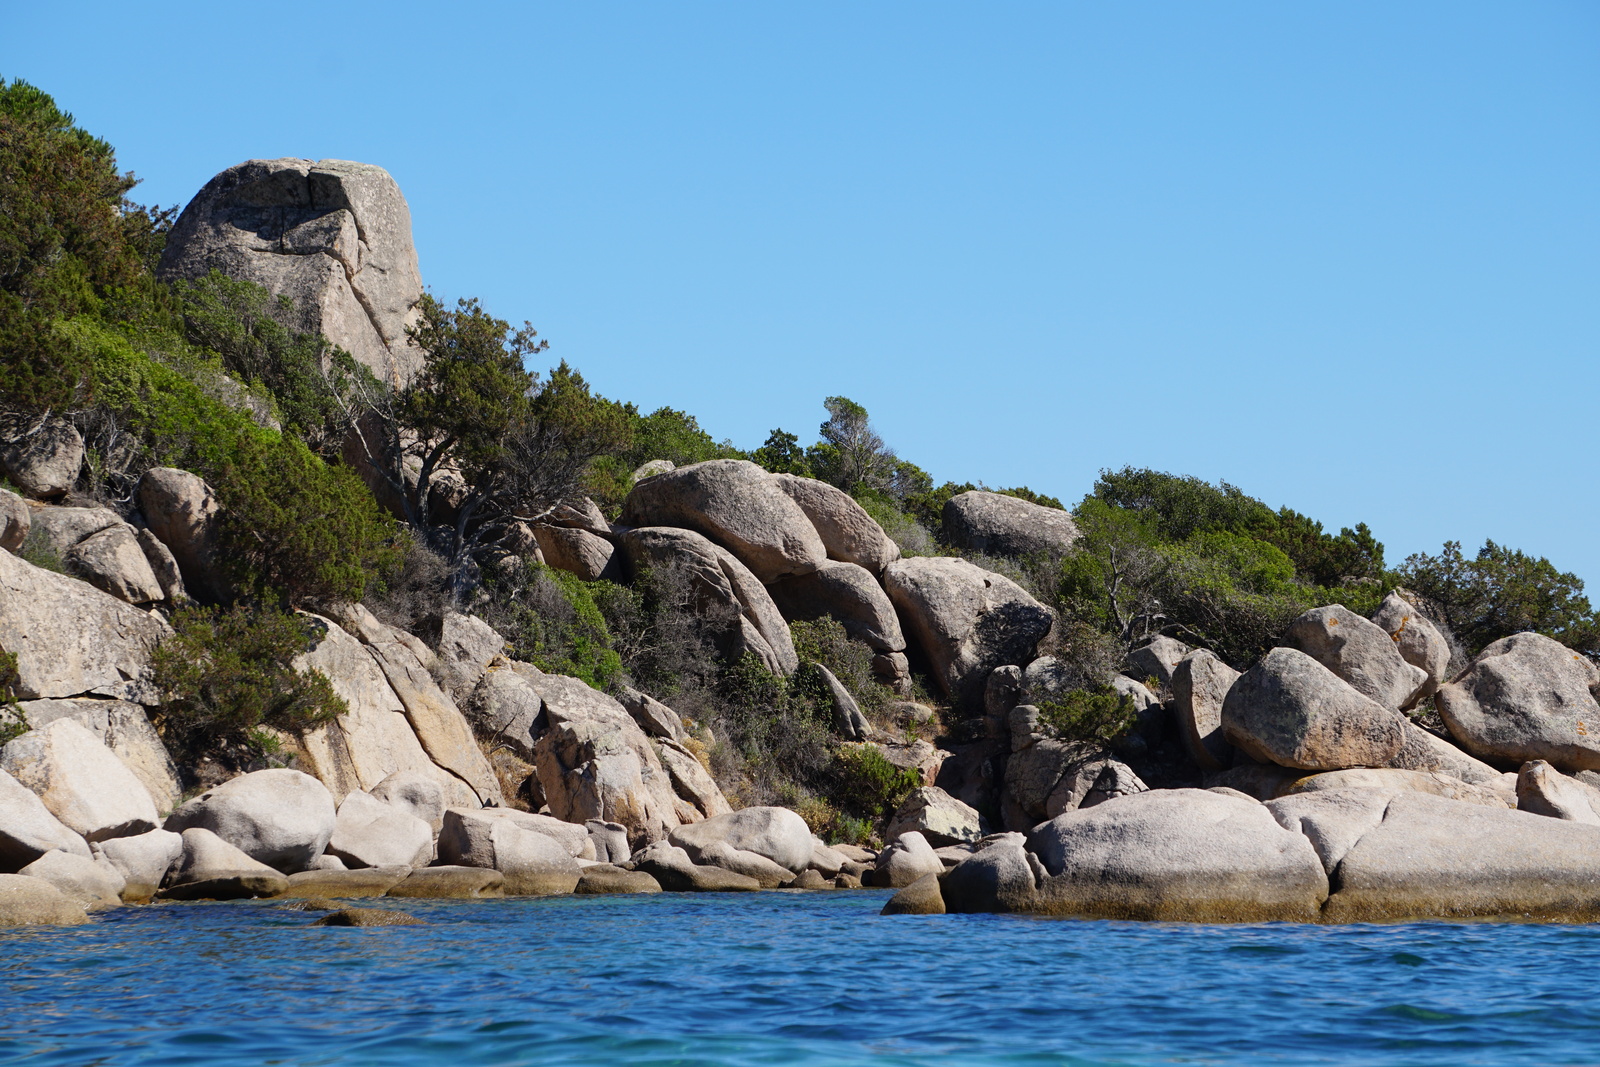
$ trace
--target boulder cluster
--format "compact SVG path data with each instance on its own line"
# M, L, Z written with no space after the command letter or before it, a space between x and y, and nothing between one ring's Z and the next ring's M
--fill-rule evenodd
M1203 775L1204 788L1148 788L1119 761L1038 735L1036 708L1014 702L1007 713L1012 749L1007 762L1006 832L945 844L941 864L895 895L887 914L1002 911L1131 919L1206 921L1381 921L1435 917L1526 917L1559 921L1592 921L1600 915L1600 782L1592 729L1600 714L1600 669L1550 638L1526 632L1492 643L1452 679L1446 676L1451 650L1442 633L1401 596L1391 593L1371 620L1334 605L1308 611L1290 625L1282 643L1240 674L1209 653L1160 637L1129 657L1128 673L1147 679L1146 691ZM1037 663L995 671L988 692L1002 705L1028 693L1028 676L1045 674ZM1446 730L1430 732L1404 712L1431 696Z

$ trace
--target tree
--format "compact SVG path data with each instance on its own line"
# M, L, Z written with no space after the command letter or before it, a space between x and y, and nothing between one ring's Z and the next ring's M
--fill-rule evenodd
M1082 537L1074 552L1063 561L1060 594L1076 616L1115 636L1127 648L1164 622L1158 590L1160 580L1170 565L1154 527L1135 510L1115 507L1092 495L1084 500L1075 515Z
M830 416L819 428L822 441L808 451L808 460L819 477L848 492L854 492L858 486L873 489L885 489L894 473L896 461L895 454L873 428L865 408L845 397L828 397L823 403Z
M1419 553L1408 557L1398 572L1399 579L1438 618L1446 624L1473 655L1497 639L1520 632L1535 630L1593 658L1600 658L1600 622L1583 592L1585 584L1572 573L1558 571L1545 557L1536 558L1488 540L1473 559L1465 556L1458 541L1447 542L1437 557Z
M368 454L387 457L383 474L404 507L407 520L423 539L451 565L458 594L465 590L474 558L517 521L536 521L582 494L586 474L597 457L622 450L630 439L629 413L621 406L592 394L583 378L564 362L542 382L523 362L548 346L527 323L518 331L484 311L476 299L462 299L452 311L427 294L419 306L420 322L407 333L426 356L422 372L396 396L376 396L379 419L360 421L362 437L381 436L382 441L367 440ZM446 471L459 478L447 522L435 514L434 493ZM415 469L415 484L407 485L406 471Z
M775 427L769 434L763 445L751 454L751 460L772 473L786 473L806 477L812 477L812 468L806 457L806 450L800 446L798 436Z

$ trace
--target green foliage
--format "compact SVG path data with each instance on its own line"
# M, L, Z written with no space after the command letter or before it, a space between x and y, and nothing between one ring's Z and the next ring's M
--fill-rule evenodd
M615 595L616 586L606 581L587 583L569 573L531 561L508 562L506 572L495 577L487 587L493 598L480 609L486 621L509 640L512 657L532 663L544 671L576 677L601 690L609 688L623 678L621 657L616 650L600 603Z
M769 434L763 445L752 453L750 459L772 473L786 473L806 477L815 477L806 455L806 451L799 443L798 437L776 427Z
M0 648L0 748L30 729L16 704L20 680L17 655Z
M880 490L888 488L898 462L894 453L872 426L866 409L848 398L834 395L823 402L830 418L819 426L821 441L807 451L807 461L815 476L850 493L861 487Z
M841 746L836 753L831 770L836 783L832 792L845 806L865 814L874 820L891 815L912 791L922 785L921 774L915 770L903 769L892 764L877 746L866 743Z
M878 681L872 670L873 652L870 647L849 637L841 623L832 617L825 616L814 621L797 620L789 625L792 640L799 658L803 664L820 664L828 669L854 697L863 713L870 719L887 703L894 698L893 691ZM825 689L816 690L818 700L829 700ZM802 677L797 671L797 681Z
M174 632L153 655L153 682L165 697L158 722L168 742L189 756L214 755L242 764L264 753L266 729L299 732L331 720L349 709L325 676L315 671L299 672L291 666L292 659L314 647L316 625L312 620L263 606L226 608L182 607L172 617Z
M1544 557L1537 558L1497 544L1490 540L1470 559L1463 554L1459 542L1447 542L1437 556L1418 554L1408 557L1397 576L1427 606L1430 612L1449 627L1472 655L1503 636L1525 631L1538 631L1592 657L1600 657L1600 622L1585 595L1583 582L1571 573L1561 572Z
M315 443L336 443L358 394L371 394L381 388L369 371L343 350L333 348L323 337L291 328L293 305L287 296L274 299L267 290L246 280L234 280L214 270L202 279L175 283L188 341L218 354L228 373L247 383L265 388L274 399L285 428Z
M252 436L240 439L232 456L217 472L213 486L221 506L223 555L237 584L260 598L279 598L291 605L339 600L359 600L374 577L398 566L400 557L393 521L381 513L368 488L347 468L327 465L297 439Z
M42 527L33 525L16 552L18 557L38 568L57 573L66 573L65 565L50 539L46 536Z
M1126 735L1136 723L1137 715L1132 698L1107 685L1069 691L1039 703L1039 722L1053 732L1057 738L1068 741L1109 744Z

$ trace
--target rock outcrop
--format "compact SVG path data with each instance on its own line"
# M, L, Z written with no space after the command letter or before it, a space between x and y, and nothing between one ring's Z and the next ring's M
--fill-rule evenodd
M1405 718L1397 711L1381 705L1356 690L1310 656L1295 649L1275 648L1232 685L1221 709L1225 739L1259 762L1307 770L1335 770L1352 767L1388 767L1403 745Z
M719 843L734 850L754 853L796 874L807 869L812 860L813 844L810 829L799 815L789 809L778 807L749 807L675 829L670 836L670 843L696 857L704 850Z
M330 791L314 777L291 769L271 769L248 773L198 795L175 810L166 820L165 829L179 833L195 828L206 829L255 860L289 875L306 869L324 852L336 828L336 810Z
M6 771L0 769L0 871L14 873L49 851L60 850L88 858L91 852L83 838L56 818L33 791L20 783Z
M762 583L771 582L786 576L814 571L827 557L825 546L804 510L760 467L745 460L715 460L681 467L635 484L624 505L623 522L632 527L677 527L695 531L733 553Z
M1600 689L1600 667L1552 639L1535 633L1519 633L1496 641L1485 648L1462 675L1439 688L1434 702L1451 733L1470 754L1491 763L1516 766L1531 760L1546 760L1563 772L1600 769L1600 705L1595 698Z
M1000 556L1024 556L1039 552L1061 554L1067 552L1081 535L1069 512L1003 494L976 490L954 495L945 505L943 512L944 529L952 544L959 548Z
M0 647L18 657L15 693L20 700L91 695L152 700L148 684L151 652L171 630L164 621L79 580L34 566L9 553L0 552Z
M1446 679L1451 656L1450 645L1437 627L1397 593L1390 592L1371 620L1388 634L1405 662L1423 670L1427 678L1414 699L1420 700L1432 695Z
M55 499L64 495L73 487L82 468L85 456L85 440L67 417L46 415L42 417L10 416L0 420L0 472L28 495L37 499Z
M179 769L141 706L124 701L87 698L24 701L17 705L28 728L37 730L60 718L70 718L86 728L119 758L147 789L160 812L170 811L180 800Z
M89 921L84 908L64 895L53 885L41 879L13 874L0 874L0 927L44 925L81 925Z
M1190 757L1201 770L1218 771L1231 766L1234 755L1233 746L1227 741L1222 728L1222 708L1228 692L1241 675L1209 651L1197 649L1180 660L1173 671L1170 683L1172 695L1171 707L1181 740Z
M767 589L735 554L691 530L668 527L646 527L629 530L622 538L622 546L634 574L661 569L686 577L692 590L697 612L731 624L736 641L724 652L735 658L747 650L755 654L773 673L791 674L799 664L786 623Z
M957 844L977 842L983 835L979 812L936 786L925 786L912 791L900 805L884 832L884 840L889 844L905 833L916 831L934 848Z
M26 539L31 528L31 510L22 498L8 490L0 489L0 550L14 553L18 551Z
M855 500L838 488L819 480L786 474L771 475L772 481L802 509L824 545L828 559L859 566L873 575L880 575L885 567L900 557L900 548Z
M144 833L157 827L159 816L150 794L130 769L91 732L72 719L58 719L37 730L30 731L0 749L0 768L36 794L53 816L70 830L91 842Z
M159 467L148 471L141 477L137 491L138 504L150 531L170 552L178 566L186 589L191 595L213 601L226 599L230 585L221 565L218 516L220 506L211 488L197 475L177 468Z
M1048 635L1054 624L1054 614L1009 579L957 558L919 557L892 562L884 571L884 584L890 598L933 665L937 683L957 705L974 710L980 708L987 676L997 665L1030 663L1038 642Z
M1030 909L1040 913L1170 921L1316 921L1330 888L1322 863L1307 838L1281 826L1264 804L1206 790L1180 789L1144 792L1064 814L1032 831L1029 842L1048 875L1039 884L1037 901Z
M404 384L421 365L420 353L406 340L405 328L414 322L422 291L407 204L391 176L377 166L340 160L273 159L247 161L223 171L206 184L185 209L169 234L158 272L163 279L198 278L212 270L253 282L294 301L300 330L320 333L355 357L391 387Z
M1387 708L1399 709L1412 705L1429 679L1427 672L1403 659L1394 640L1379 626L1339 605L1314 608L1295 619L1288 629L1286 643L1310 656L1361 694Z

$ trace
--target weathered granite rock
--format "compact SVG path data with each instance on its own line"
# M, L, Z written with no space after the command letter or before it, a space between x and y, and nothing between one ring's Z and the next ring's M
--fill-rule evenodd
M44 880L15 874L0 874L0 927L9 927L39 925L81 925L89 921L84 908L66 897L55 886Z
M32 523L31 510L22 498L8 490L0 489L0 550L15 553L27 538Z
M255 860L207 829L192 826L182 832L183 850L168 877L168 885L159 893L162 898L186 900L203 899L233 899L276 896L288 890L288 877L276 870Z
M1446 679L1451 653L1449 644L1436 626L1396 593L1390 592L1371 620L1388 634L1404 661L1423 670L1427 677L1414 699L1419 700L1432 695Z
M755 891L762 887L756 879L715 866L695 864L684 849L663 840L651 844L635 855L631 862L634 870L650 875L667 892L737 891Z
M153 468L142 475L137 491L138 503L149 529L170 551L177 563L189 593L206 600L220 600L227 596L229 584L221 566L219 539L219 504L211 488L196 474L175 468Z
M1339 864L1339 890L1326 902L1325 919L1342 922L1385 922L1432 918L1503 918L1592 922L1600 917L1600 827L1512 810L1475 805L1415 792L1402 792L1391 798L1381 823L1361 837Z
M85 447L82 437L69 418L47 415L42 417L12 416L0 421L0 471L29 496L39 499L54 499L67 493L75 483L84 461Z
M146 604L164 599L165 592L149 563L136 531L126 524L119 524L93 534L79 542L62 555L62 562L67 572L126 602L133 604Z
M849 636L880 652L897 652L906 649L906 641L892 603L871 572L855 564L829 560L822 563L815 571L782 579L767 586L767 590L784 618L790 622L831 617L839 621Z
M149 791L160 812L170 811L182 797L177 766L142 707L125 701L85 698L49 699L21 702L18 706L30 729L38 729L58 719L71 718L90 731L118 757Z
M1009 716L1010 711L1020 704L1031 704L1035 702L1026 698L1025 673L1022 667L1015 665L1003 665L994 668L986 679L983 702L984 714L999 719ZM1033 663L1045 660L1051 661L1040 671L1046 671L1056 664L1054 657L1041 657Z
M1275 648L1232 685L1221 709L1225 739L1258 761L1309 770L1388 766L1404 744L1404 719L1399 712L1376 702L1356 690L1310 656L1295 649Z
M995 841L959 863L944 876L941 885L947 910L954 913L984 913L1027 912L1035 909L1039 878L1044 870L1026 853L1020 834L1007 835L1004 840Z
M1170 683L1172 698L1170 706L1186 751L1201 770L1219 771L1233 764L1234 751L1222 731L1222 707L1228 691L1241 675L1208 650L1196 650L1183 657L1173 670Z
M166 820L165 829L179 833L194 828L204 828L257 861L288 874L308 869L314 859L325 851L336 828L336 808L329 790L314 777L291 769L280 768L257 771L237 777L199 795L177 808Z
M502 743L523 760L531 762L534 758L534 746L542 726L543 701L530 683L504 659L497 659L484 671L467 705L479 734L495 744Z
M596 860L602 863L620 865L628 863L631 858L631 853L626 828L620 824L607 822L603 820L589 820L584 824L589 836Z
M198 278L213 270L255 283L294 301L299 329L320 334L347 351L389 386L404 385L422 364L419 351L406 340L405 328L415 322L422 286L412 239L409 209L395 181L380 167L350 161L287 159L250 160L224 170L205 185L184 210L169 235L158 271L162 279Z
M464 704L479 684L486 671L506 647L506 640L479 617L450 612L441 620L436 662L432 666L442 686L458 704Z
M570 894L579 882L580 868L568 850L552 837L520 826L510 819L492 817L486 812L458 809L448 809L438 843L439 859L448 864L496 869L504 876L504 890L508 895L537 896Z
M932 847L937 848L964 842L977 842L983 835L980 815L976 809L951 796L944 790L935 786L927 786L912 791L898 808L884 832L884 840L890 844L905 832L919 832Z
M655 459L642 464L632 472L632 479L636 483L657 475L669 472L676 469L676 464L672 461L664 459Z
M710 773L690 751L675 742L664 740L656 747L661 763L670 777L674 790L678 796L690 802L702 816L709 818L729 813L733 810Z
M669 777L646 739L623 711L625 725L603 720L554 722L535 747L535 766L539 785L553 815L567 822L582 823L592 818L623 824L637 844L659 839L679 822Z
M956 558L920 557L892 562L883 573L886 592L933 666L938 685L961 707L978 709L988 675L997 665L1031 663L1037 642L1047 636L1054 624L1054 614L1009 579Z
M584 868L574 892L578 895L599 895L649 893L659 893L663 891L660 882L644 871L626 870L606 863Z
M1263 804L1205 790L1177 789L1148 791L1065 814L1034 829L1029 842L1049 876L1041 880L1032 910L1048 914L1203 922L1314 921L1328 893L1328 880L1318 855L1304 836L1282 828Z
M908 886L929 874L938 875L944 871L944 865L927 840L918 831L905 831L879 853L874 866L872 883L875 888L900 888Z
M1600 789L1563 775L1546 761L1530 761L1521 768L1517 780L1517 809L1535 814L1591 825L1600 825Z
M695 824L674 829L669 838L671 844L696 857L700 850L717 842L723 842L733 849L751 852L770 860L796 874L808 868L811 861L813 845L811 832L804 819L789 809L772 806L754 806L716 816Z
M1481 784L1471 784L1442 773L1416 771L1399 768L1355 768L1310 775L1297 779L1282 788L1279 795L1286 796L1321 791L1355 788L1383 789L1395 794L1404 791L1419 792L1492 807L1516 808L1515 784L1498 782Z
M10 553L0 553L0 647L18 656L15 696L22 700L92 695L153 698L148 682L151 652L171 630L163 621L81 581L33 566Z
M138 544L162 592L161 598L175 603L189 599L179 566L172 551L148 529L139 529L137 533Z
M1003 494L974 490L953 496L945 505L943 512L944 530L954 546L993 555L1021 556L1037 553L1066 553L1081 536L1069 512Z
M678 527L696 531L733 553L762 582L771 582L788 575L812 572L827 558L827 550L807 514L768 473L755 464L745 460L714 460L678 468L637 483L624 503L623 522L632 527Z
M312 615L318 631L315 648L292 661L297 670L315 669L327 676L335 692L345 700L350 710L332 723L307 731L302 737L306 767L330 789L336 801L355 790L372 791L380 782L398 771L417 771L436 780L450 805L471 805L480 802L470 786L433 763L414 731L401 702L366 646L329 618Z
M851 694L827 667L819 663L812 663L809 668L815 671L828 695L832 708L834 729L847 740L865 741L874 737L874 731Z
M403 866L411 868L427 866L433 857L433 835L430 825L410 811L392 806L364 792L356 791L347 795L339 805L333 833L327 843L327 852L339 858L349 869Z
M540 523L532 527L543 558L549 566L571 573L585 581L594 581L610 574L616 546L608 539L586 530L561 527Z
M46 853L17 873L24 876L39 878L55 886L64 896L90 911L118 906L122 903L121 894L126 883L119 871L112 864L57 850Z
M1428 681L1427 672L1405 661L1390 635L1379 626L1339 605L1313 608L1290 623L1285 643L1309 655L1356 690L1384 707L1397 709L1410 706Z
M146 903L156 895L167 873L183 854L183 838L178 834L159 829L140 835L110 839L94 845L96 856L102 858L119 872L125 881L120 895L125 903Z
M939 875L930 873L898 891L884 906L880 914L885 915L938 915L947 914L942 894Z
M497 819L508 821L524 830L541 834L555 841L568 855L579 860L597 861L599 857L588 825L565 822L551 816L502 807L481 809L463 809L458 812L459 818ZM615 827L620 824L601 824Z
M676 741L684 740L685 732L681 719L672 709L646 694L629 687L623 687L617 698L643 731L650 736Z
M1124 674L1142 683L1153 676L1164 690L1169 684L1177 666L1192 650L1182 642L1170 637L1159 635L1128 654Z
M1265 806L1283 828L1303 835L1315 850L1326 872L1331 878L1342 859L1363 835L1378 825L1396 790L1388 788L1346 787L1303 792L1265 802Z
M0 871L14 873L49 851L60 850L87 858L91 851L83 838L56 818L35 793L4 771L0 769Z
M1533 633L1519 633L1490 643L1460 676L1439 688L1434 702L1451 733L1470 754L1491 763L1518 766L1530 760L1546 760L1566 774L1585 769L1600 770L1600 670L1590 661L1548 637Z
M714 841L699 847L691 854L697 864L717 867L753 879L764 889L777 888L793 882L796 877L795 873L756 853L732 847L725 841Z
M735 657L747 650L756 654L770 671L788 675L799 665L787 624L765 587L734 554L694 531L665 527L649 527L629 530L620 541L634 574L661 569L680 574L688 580L695 602L695 611L737 623L737 643L726 651Z
M373 797L397 809L413 815L429 825L433 834L441 829L446 797L436 778L428 774L412 771L398 771L383 779L370 791Z
M774 474L771 480L802 509L822 541L829 559L859 566L874 575L880 574L887 565L900 557L900 548L857 502L846 493L827 483L814 479L785 474Z
M480 804L493 806L503 803L498 779L487 758L477 744L470 726L451 698L437 684L424 663L408 644L397 639L398 631L390 631L391 639L368 642L368 648L402 706L403 711L417 739L433 764L464 782L475 794Z
M116 526L125 525L121 517L115 512L107 508L89 507L56 506L38 509L32 516L31 529L35 541L59 557L65 555L71 548L91 535Z
M1403 740L1401 748L1389 763L1393 767L1444 774L1469 783L1486 783L1498 781L1502 773L1489 765L1470 756L1451 743L1438 737L1407 720L1402 727Z
M388 891L387 896L393 897L439 899L475 899L498 898L506 895L506 878L500 871L488 868L445 865L415 870Z
M95 736L76 721L64 717L23 735L0 749L0 768L38 795L47 809L64 825L90 842L144 833L156 827L159 817L150 794L130 769Z
M333 912L314 921L311 925L321 927L356 927L360 928L428 925L425 920L405 913L383 908L346 908Z

